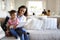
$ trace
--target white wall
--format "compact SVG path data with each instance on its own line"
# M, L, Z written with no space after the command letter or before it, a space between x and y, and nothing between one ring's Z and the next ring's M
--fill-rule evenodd
M46 7L47 11L49 8L51 11L52 14L53 12L56 13L56 0L46 0Z
M2 9L2 0L0 0L0 18L3 18L7 16L8 14L9 16L8 11L10 11L12 9L16 9L14 8L14 4L13 2L13 7L11 7L11 3L15 0L11 1L13 0L5 0L5 10Z
M16 10L17 10L19 6L24 5L26 4L26 0L15 0L15 6Z
M10 0L5 0L6 2L6 9L7 10L3 11L2 10L1 4L2 6L1 1L3 0L0 0L0 17L4 17L8 15L7 11L11 10L11 2L16 2L14 3L16 4L13 3L14 7L13 5L13 9L16 9L17 10L19 6L24 5L26 5L26 2L29 1L43 1L45 3L43 3L45 8L48 10L49 9L50 9L52 14L52 12L56 12L54 13L60 15L59 12L60 14L60 0L12 0L14 1Z
M60 0L56 0L56 11L59 16L60 14Z
M25 2L30 1L41 1L39 0L15 0L15 7L17 11L18 7L20 7L22 5L26 5L27 3Z
M2 9L2 0L0 0L0 18L3 17L4 17L8 14L5 13L7 12Z
M43 1L44 2L44 6L46 9L46 10L50 9L51 10L51 14L54 12L56 14L60 13L59 10L60 6L59 8L60 0L15 0L15 6L16 10L17 10L19 6L24 5L26 5L26 2L29 1Z
M46 0L46 9L50 9L51 11L51 15L54 11L55 15L60 15L60 0Z

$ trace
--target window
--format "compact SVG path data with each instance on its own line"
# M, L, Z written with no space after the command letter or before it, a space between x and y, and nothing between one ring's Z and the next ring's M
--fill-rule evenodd
M28 6L27 4L28 8L28 13L29 11L28 15L33 15L31 14L35 13L35 15L40 15L42 13L43 9L43 5L42 1L28 1Z

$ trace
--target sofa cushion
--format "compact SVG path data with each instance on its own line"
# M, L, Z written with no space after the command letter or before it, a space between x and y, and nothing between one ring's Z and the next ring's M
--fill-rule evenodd
M57 29L57 18L48 18L44 20L44 23L42 28L45 29Z
M29 24L25 26L26 29L31 30L40 30L42 26L43 22L44 21L37 18L32 18Z

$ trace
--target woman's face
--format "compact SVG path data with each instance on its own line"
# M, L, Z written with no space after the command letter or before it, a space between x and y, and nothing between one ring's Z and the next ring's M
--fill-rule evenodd
M26 13L26 8L21 8L19 12L20 17L21 16L24 15L25 11Z

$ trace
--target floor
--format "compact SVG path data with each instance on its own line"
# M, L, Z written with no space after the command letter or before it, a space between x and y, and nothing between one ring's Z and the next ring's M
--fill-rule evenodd
M18 40L13 37L5 37L0 40Z

